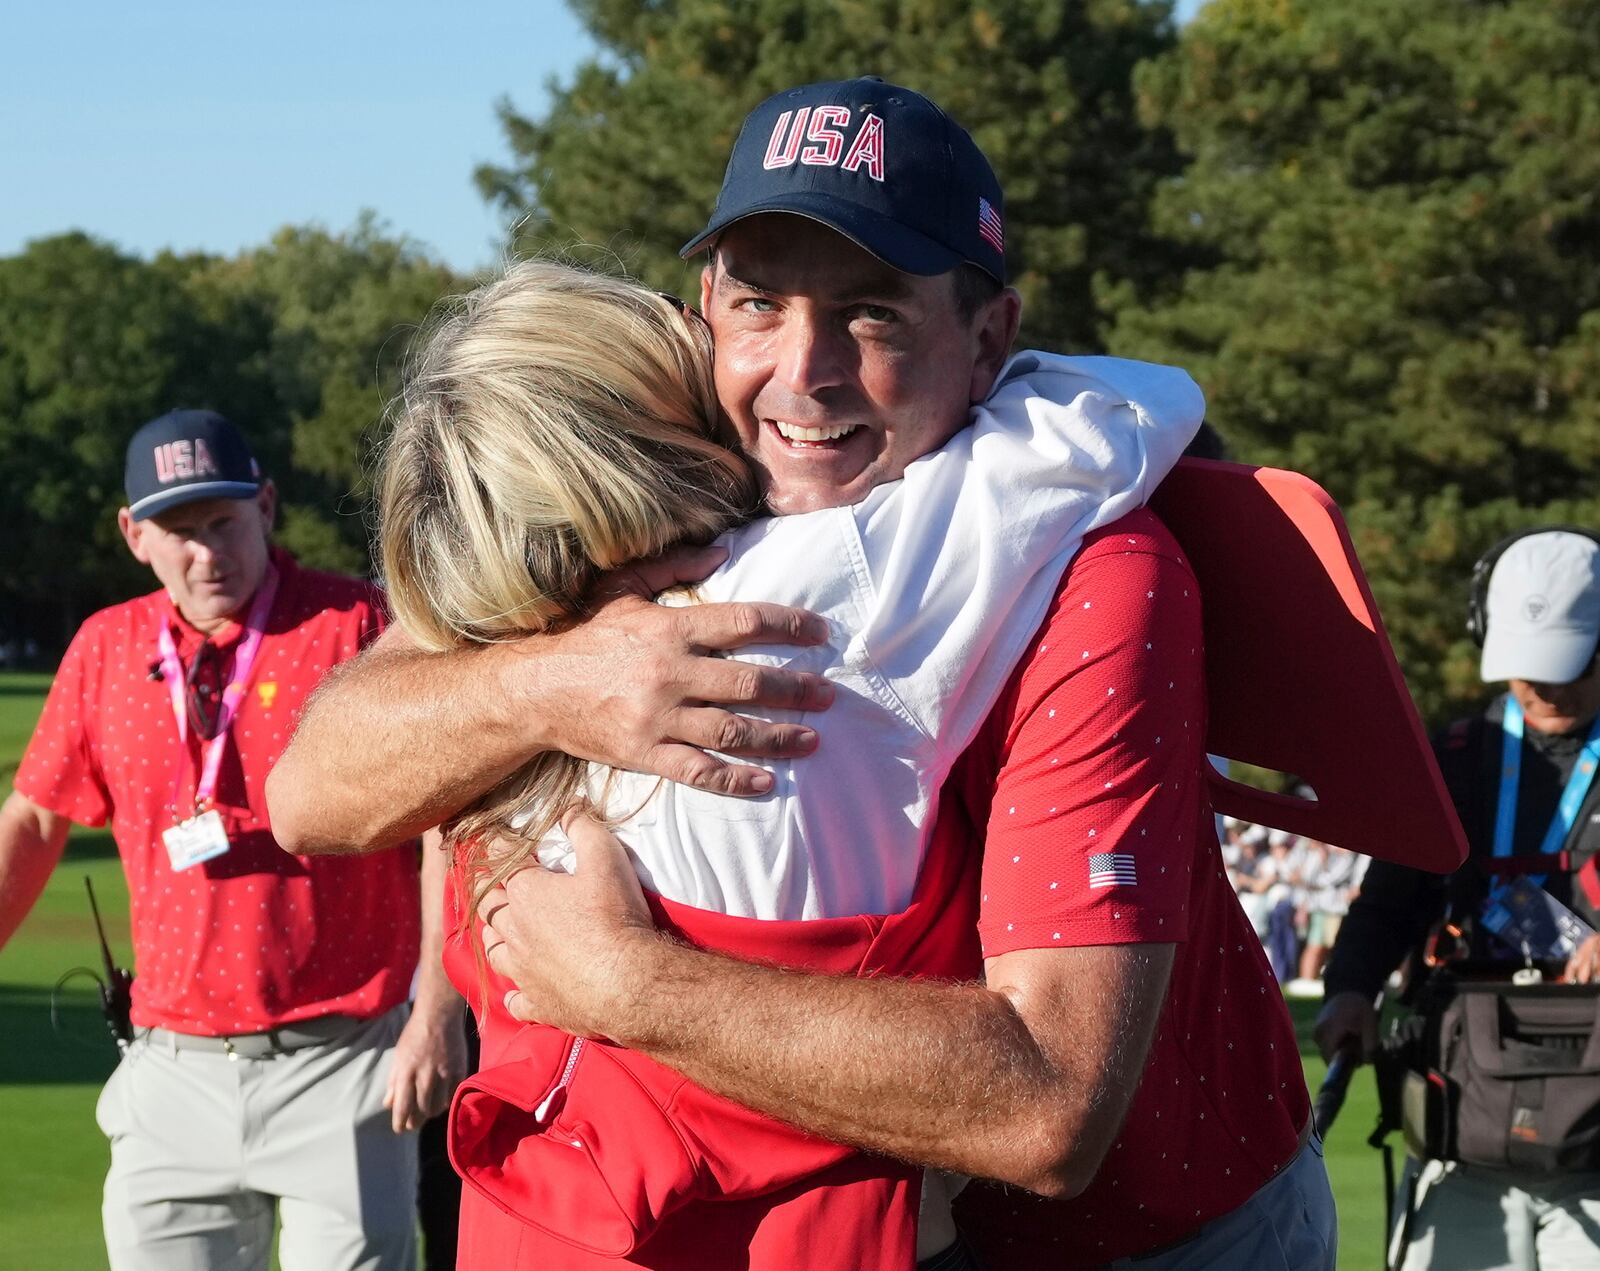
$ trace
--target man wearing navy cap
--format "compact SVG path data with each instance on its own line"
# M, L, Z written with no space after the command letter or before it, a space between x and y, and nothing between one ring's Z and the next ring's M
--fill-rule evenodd
M1087 539L1010 688L944 788L936 833L983 840L983 980L956 984L798 974L724 958L658 936L615 839L579 825L576 876L524 871L482 907L491 966L518 983L513 1013L646 1052L706 1087L823 1137L1014 1187L969 1186L957 1205L964 1235L987 1266L1091 1268L1138 1255L1141 1267L1333 1267L1334 1217L1292 1030L1270 969L1227 881L1205 797L1199 589L1178 545L1154 517L1142 511ZM707 253L700 301L714 336L717 395L776 515L849 504L944 443L989 391L1017 333L1021 299L1005 285L1004 196L971 137L922 95L878 79L799 87L766 100L745 120L711 221L683 250ZM321 694L273 778L274 809L298 845L336 851L438 822L542 749L556 749L728 793L760 796L772 778L740 758L800 755L817 741L803 714L826 708L827 686L771 667L730 678L727 659L702 655L748 642L818 640L803 616L748 604L662 611L635 596L607 600L576 630L458 656L420 655L388 643ZM928 1267L972 1266L944 1198L961 1180L929 1170L917 1250ZM777 718L723 711L717 704L789 709ZM681 559L652 582L665 587L693 568ZM329 780L313 791L298 779L314 770Z
M283 1263L292 1268L414 1270L415 1127L443 1107L460 1072L459 1002L437 969L439 932L423 934L416 859L409 845L350 860L295 859L279 849L267 820L263 783L307 694L330 665L355 655L383 626L377 595L361 582L306 570L269 542L277 496L236 427L215 412L179 409L145 424L129 442L119 526L130 551L158 580L159 590L89 617L66 652L0 818L0 945L18 928L61 856L70 824L110 825L129 884L136 973L122 1059L99 1100L97 1117L112 1146L102 1213L111 1268L267 1268L277 1217ZM407 1011L420 945L430 953Z

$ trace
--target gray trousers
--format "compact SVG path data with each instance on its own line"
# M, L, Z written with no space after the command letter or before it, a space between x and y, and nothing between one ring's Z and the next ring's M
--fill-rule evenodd
M1408 1159L1395 1208L1399 1216L1410 1191L1414 1207L1409 1230L1410 1239L1401 1264L1406 1271L1585 1271L1600 1268L1600 1171L1579 1171L1557 1174L1495 1169L1431 1160L1422 1165ZM1392 1264L1399 1252L1396 1232L1389 1251Z
M1318 1271L1335 1271L1337 1251L1337 1217L1319 1138L1314 1133L1292 1162L1237 1209L1206 1224L1191 1238L1167 1250L1112 1262L1104 1271Z
M285 1271L415 1271L416 1135L395 1135L382 1103L394 1047L409 1008L403 1005L333 1041L251 1059L180 1047L162 1033L137 1039L101 1093L96 1118L111 1144L111 1166L105 1184L103 1218L111 1271L267 1271L276 1214L281 1217L280 1258Z

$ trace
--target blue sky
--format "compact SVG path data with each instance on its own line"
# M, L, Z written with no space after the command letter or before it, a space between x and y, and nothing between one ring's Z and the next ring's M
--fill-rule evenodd
M472 188L473 167L507 157L492 107L505 94L526 114L542 110L548 78L561 77L595 49L561 0L383 0L269 0L265 3L101 0L16 0L0 13L0 255L13 254L32 238L77 227L144 255L167 247L228 253L263 242L282 224L315 222L341 230L366 207L461 270L493 260L501 226ZM1180 0L1179 13L1191 12L1201 0Z
M505 93L525 112L542 108L547 78L564 73L594 50L561 0L460 0L430 4L414 0L270 0L266 2L19 0L0 11L0 254L14 253L30 238L79 227L144 255L168 247L229 252L263 242L284 223L319 222L336 229L349 226L364 206L462 268L491 260L500 225L471 186L475 164L507 157L492 106Z

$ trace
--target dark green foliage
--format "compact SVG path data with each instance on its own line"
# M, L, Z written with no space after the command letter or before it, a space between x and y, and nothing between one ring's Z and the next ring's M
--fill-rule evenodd
M751 107L775 91L806 82L875 73L926 93L969 129L1000 172L1007 191L1007 253L1027 303L1024 338L1060 348L1102 348L1106 318L1095 301L1095 275L1141 290L1181 259L1147 234L1145 206L1156 181L1178 169L1166 132L1144 128L1135 117L1130 77L1136 63L1173 45L1169 4L1116 0L655 0L577 0L573 6L604 52L554 89L553 106L543 118L525 118L507 100L499 106L512 162L478 171L479 188L516 224L519 250L566 250L579 243L660 286L695 291L699 270L677 260L676 249L706 223L738 125Z
M185 300L186 265L169 257L147 265L78 233L34 242L21 256L0 260L0 504L4 509L4 551L0 553L0 593L10 605L49 606L56 627L70 623L101 596L126 592L137 574L115 532L114 511L121 501L122 447L135 426L169 406L226 395L230 368L186 353L208 345L204 321Z
M1600 527L1594 475L1600 460L1600 207L1600 4L1593 0L1214 0L1186 32L1181 49L1141 68L1138 81L1147 120L1171 127L1190 164L1156 198L1156 228L1210 263L1174 278L1159 304L1124 287L1112 297L1117 351L1178 361L1190 367L1209 393L1212 419L1242 459L1299 468L1323 482L1345 506L1415 693L1435 718L1483 693L1461 625L1466 575L1476 554L1508 529L1559 519Z
M1239 458L1299 468L1325 484L1345 506L1414 691L1434 719L1482 693L1460 624L1466 574L1477 553L1507 530L1554 519L1600 527L1600 76L1600 0L1212 0L1178 39L1161 0L579 0L574 5L602 52L554 87L549 111L533 119L501 101L508 160L478 172L479 189L517 226L517 250L570 250L692 295L698 272L675 252L706 220L740 119L764 95L807 80L876 72L927 92L970 128L1003 175L1011 265L1026 301L1026 343L1154 357L1188 365L1209 392L1212 419ZM43 240L0 264L0 482L6 550L0 554L0 622L44 636L142 583L113 534L123 440L138 422L175 404L216 406L247 427L285 492L284 538L312 562L357 570L365 564L365 465L375 424L414 326L458 280L367 220L343 236L301 228L240 257L134 259L78 234Z
M395 390L411 337L439 298L464 284L405 238L386 237L369 214L345 235L332 235L318 228L280 229L269 246L216 264L205 283L218 294L260 306L267 338L251 350L269 385L281 427L273 436L278 449L272 456L286 505L281 539L310 563L357 573L366 571L370 526L367 518L368 460L385 403Z
M310 564L359 572L366 570L365 469L368 442L413 331L437 299L460 282L404 240L385 237L369 217L347 234L286 228L267 246L234 258L162 256L148 263L77 233L37 241L15 257L0 259L0 491L5 540L0 562L0 637L26 635L57 647L89 610L148 588L150 576L131 560L116 530L125 443L141 422L176 406L205 406L220 410L241 425L284 496L280 538Z

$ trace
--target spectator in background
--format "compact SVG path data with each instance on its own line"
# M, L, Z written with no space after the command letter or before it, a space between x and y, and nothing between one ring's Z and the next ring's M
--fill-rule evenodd
M1296 928L1296 899L1300 882L1300 863L1297 837L1283 830L1271 830L1267 839L1268 853L1257 861L1257 890L1266 894L1268 921L1265 943L1268 956L1279 985L1286 984L1294 975L1297 963L1298 939Z
M1306 992L1320 993L1320 979L1329 954L1351 901L1358 891L1368 858L1332 845L1318 845L1322 850L1308 863L1306 882L1308 905L1306 939L1299 963L1299 987Z
M1238 857L1230 876L1241 904L1257 937L1265 944L1273 901L1268 894L1273 880L1260 869L1268 832L1264 827L1240 823L1235 829Z
M164 1271L170 1267L266 1271L279 1217L282 1260L297 1271L415 1271L416 1127L446 1104L462 1063L458 1000L442 976L438 896L423 910L413 842L363 858L297 859L279 848L267 820L263 784L308 694L329 667L355 654L384 624L376 593L362 582L304 570L269 542L277 498L236 427L211 411L174 411L143 426L129 442L120 528L128 548L161 584L157 591L90 616L66 652L0 818L0 946L20 925L61 857L70 824L110 824L130 887L137 977L132 988L132 1042L101 1096L97 1117L112 1146L102 1217L112 1271ZM442 888L443 853L427 852L429 890ZM422 951L415 1009L406 1003Z

